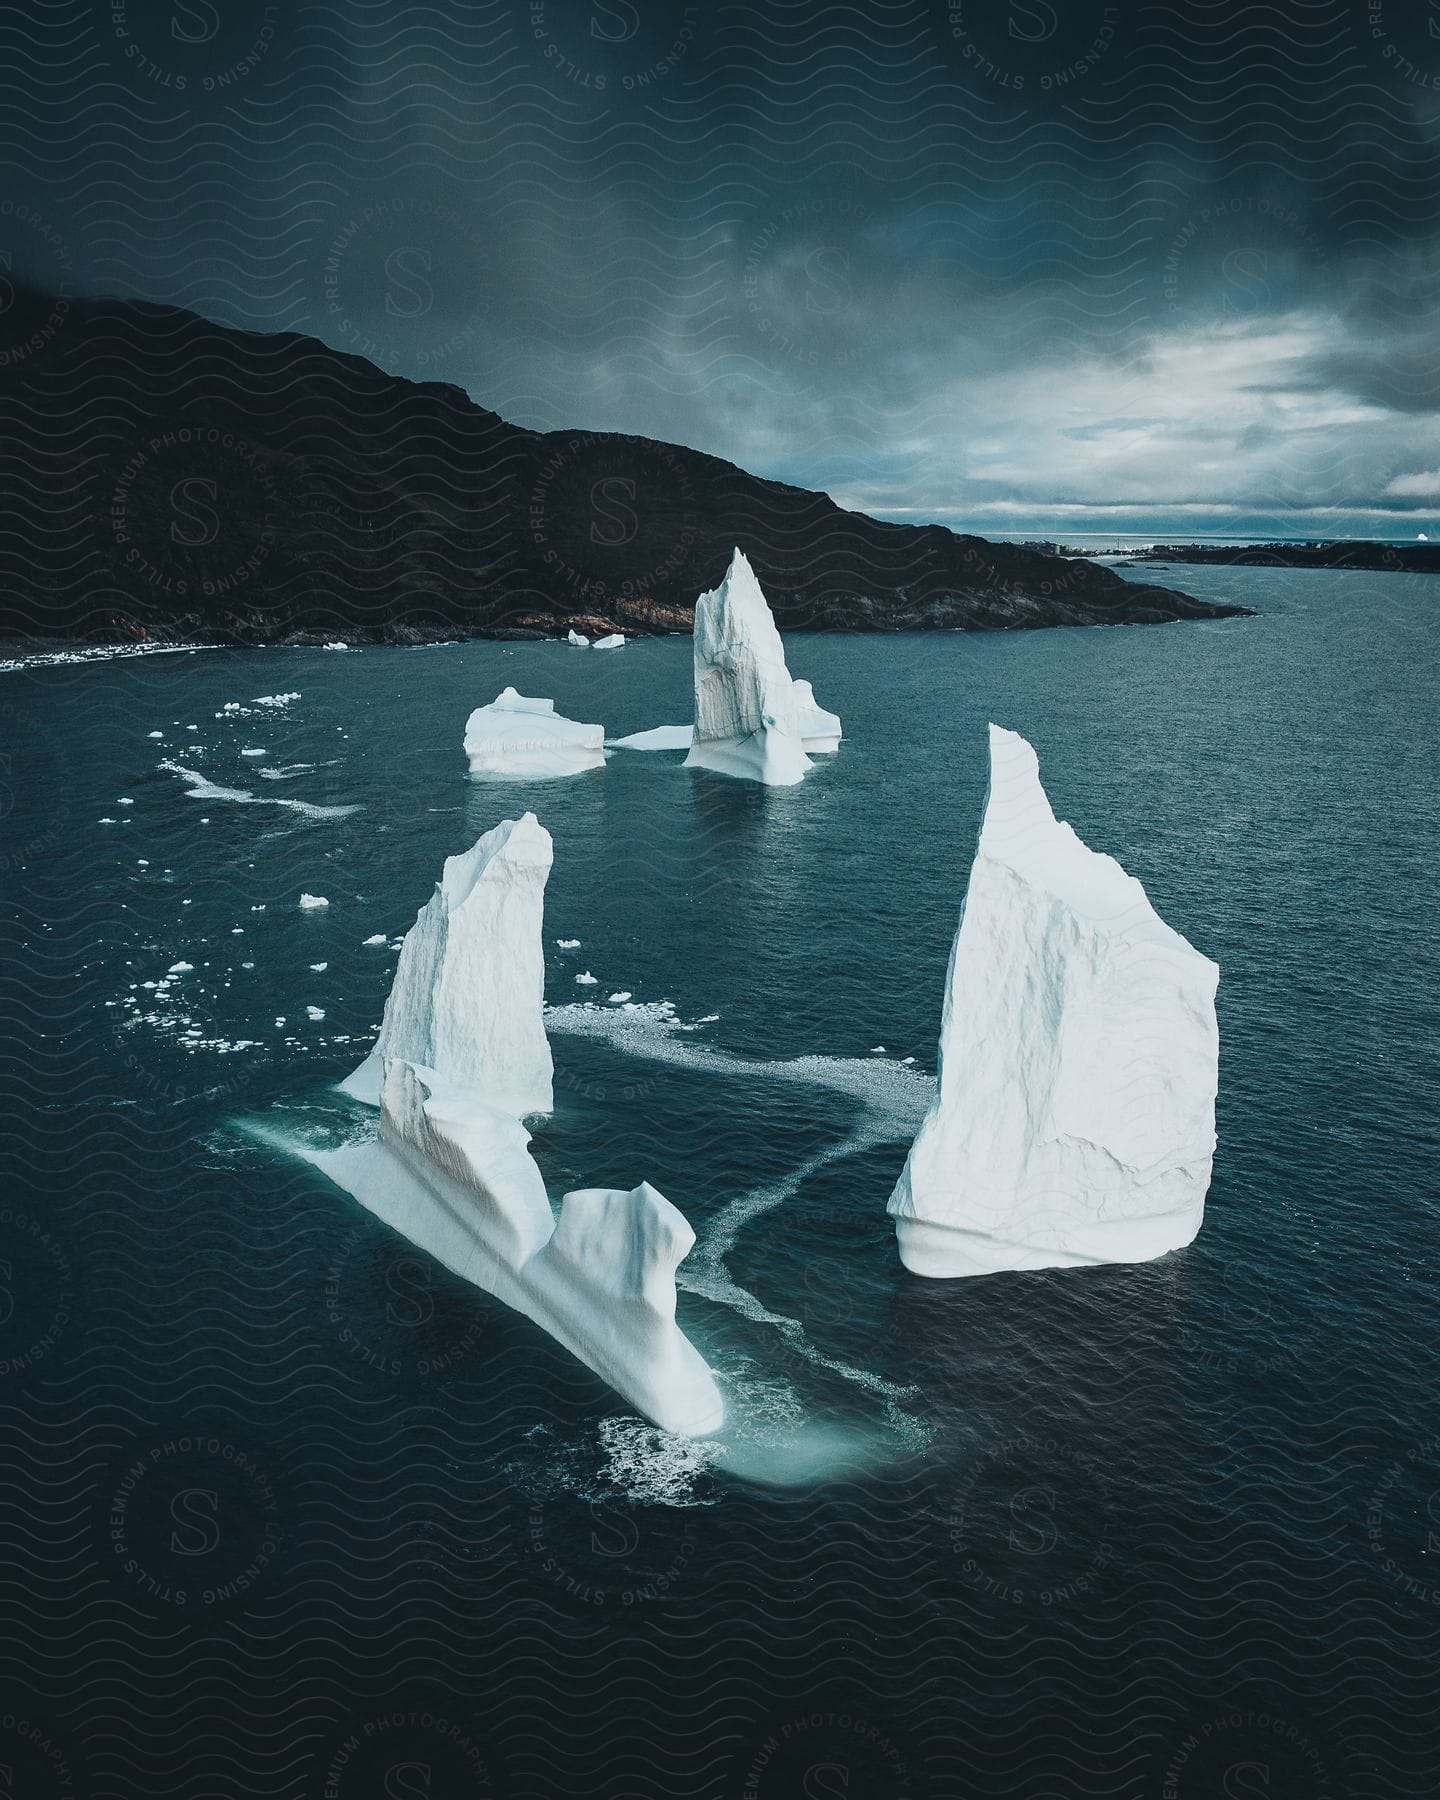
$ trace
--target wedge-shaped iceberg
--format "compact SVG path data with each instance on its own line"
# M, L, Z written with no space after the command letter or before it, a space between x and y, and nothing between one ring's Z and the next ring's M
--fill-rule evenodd
M577 722L555 713L553 699L524 697L508 686L491 704L474 710L467 721L464 743L470 774L495 778L546 779L572 775L604 766L604 732L602 726Z
M1219 969L1156 915L1140 883L1110 857L1090 850L1050 809L1032 746L1016 733L990 726L990 783L982 829L950 962L942 1020L937 1093L889 1203L904 1264L918 1275L952 1278L1004 1270L1144 1261L1189 1243L1200 1229L1215 1144L1218 1036L1214 1002Z
M434 1070L443 1080L472 1087L482 1101L518 1117L552 1110L553 1063L543 1023L543 897L554 854L549 834L528 811L520 820L506 820L481 837L471 850L447 859L439 883L403 942L375 1050L342 1086L356 1098L378 1104L384 1059L398 1057Z
M645 1183L632 1190L586 1189L564 1195L557 1225L539 1169L528 1151L529 1134L513 1115L480 1102L473 1090L444 1082L431 1070L392 1058L383 1067L379 1142L326 1151L305 1148L301 1153L382 1220L465 1279L532 1319L657 1425L677 1433L701 1437L718 1429L724 1420L724 1403L713 1373L675 1321L675 1271L695 1241L689 1225L669 1200Z
M809 684L791 680L782 642L757 577L738 547L720 587L701 595L696 606L694 638L695 727L687 764L776 785L794 785L812 768L807 751L829 752L837 749L841 734L840 719L817 706Z

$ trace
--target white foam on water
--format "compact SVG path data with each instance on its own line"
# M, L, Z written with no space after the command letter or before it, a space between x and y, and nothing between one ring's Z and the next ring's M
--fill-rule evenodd
M283 808L313 819L341 818L361 810L359 804L325 806L281 796L258 795L247 790L231 788L212 782L202 774L167 758L162 760L157 766L182 777L189 785L188 798L227 801L238 804L270 805Z
M671 1002L656 1002L618 1010L581 1003L546 1008L547 1031L603 1039L628 1053L680 1067L723 1073L745 1079L815 1087L843 1094L859 1103L860 1115L849 1135L806 1159L782 1180L757 1187L737 1197L697 1230L697 1245L677 1272L677 1286L778 1331L801 1357L874 1395L882 1404L889 1425L910 1442L926 1428L902 1407L919 1392L828 1355L812 1342L801 1320L773 1311L733 1278L726 1262L742 1229L788 1200L818 1170L887 1141L909 1141L923 1119L934 1092L934 1081L902 1065L865 1058L804 1057L775 1063L744 1056L687 1036L698 1028L681 1020Z
M600 1472L603 1480L635 1504L680 1507L714 1503L701 1500L694 1491L696 1481L717 1463L723 1448L713 1441L687 1438L666 1432L634 1416L612 1416L600 1421L598 1433L603 1460Z

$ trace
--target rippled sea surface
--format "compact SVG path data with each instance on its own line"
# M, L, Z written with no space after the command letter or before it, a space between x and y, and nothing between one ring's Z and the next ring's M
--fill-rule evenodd
M605 771L549 785L470 782L459 747L466 712L511 684L615 735L689 718L689 640L635 643L616 655L490 643L417 650L206 652L0 675L5 1131L0 1198L0 1760L16 1795L360 1796L959 1800L963 1797L1423 1796L1435 1791L1440 1582L1436 855L1440 667L1433 581L1394 575L1188 569L1172 580L1260 608L1254 620L989 636L793 637L790 663L845 720L845 746L797 790L769 791L682 769L678 755L615 753ZM1220 1144L1204 1230L1193 1247L1148 1266L926 1284L901 1270L884 1208L932 1076L943 979L983 797L988 719L1029 735L1058 813L1143 880L1159 912L1222 966ZM345 1142L367 1123L332 1091L372 1041L403 933L449 854L528 807L555 837L545 925L558 1109L534 1140L552 1190L652 1181L687 1213L699 1240L682 1273L681 1322L728 1380L737 1428L721 1448L663 1439L527 1322L438 1269L277 1144Z

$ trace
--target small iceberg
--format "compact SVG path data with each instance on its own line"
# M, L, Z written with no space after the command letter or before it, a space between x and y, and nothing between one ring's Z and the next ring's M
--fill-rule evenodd
M593 650L610 650L624 647L627 641L623 635L618 633L613 633L594 640L591 646Z
M694 637L695 727L686 765L774 785L795 785L811 769L810 754L835 752L841 739L840 720L817 706L809 683L793 681L787 668L783 644L767 602L748 560L738 547L719 587L700 596L696 606Z
M1201 1227L1215 1144L1218 1032L1214 1002L1220 970L1156 915L1140 882L1056 819L1040 780L1037 755L1023 736L990 725L990 791L951 957L942 1017L938 1088L890 1200L902 1263L919 1276L950 1278L1011 1270L1146 1261L1192 1242Z
M571 775L604 766L604 732L601 726L576 722L555 713L553 700L524 697L508 686L493 702L472 712L466 725L464 746L471 774L493 778L547 779Z
M299 907L304 910L315 910L329 907L330 902L327 897L314 895L302 892L299 899Z
M568 632L566 641L569 646L585 648L590 646L590 639L586 636L577 632L572 627Z
M638 751L688 751L691 747L694 727L690 725L659 726L618 739L608 740L608 747L628 749Z

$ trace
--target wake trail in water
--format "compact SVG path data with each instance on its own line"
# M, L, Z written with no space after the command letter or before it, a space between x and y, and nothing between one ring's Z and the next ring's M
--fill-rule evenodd
M227 787L210 780L201 773L167 758L160 762L159 767L182 777L189 785L188 797L194 799L280 807L313 819L343 818L361 809L358 804L326 806L278 795L260 795L246 790Z
M861 1103L861 1123L843 1139L806 1159L781 1181L754 1188L732 1200L704 1227L691 1254L676 1272L678 1286L779 1332L802 1358L873 1394L883 1402L888 1424L907 1434L916 1422L901 1406L920 1392L827 1354L812 1342L801 1320L774 1311L734 1279L727 1262L740 1233L750 1223L791 1199L805 1181L823 1168L885 1142L914 1136L934 1092L933 1079L896 1064L870 1059L811 1056L774 1063L744 1056L684 1036L697 1028L680 1020L669 1002L613 1009L580 1003L546 1009L548 1031L601 1039L629 1053L676 1066L841 1092Z

